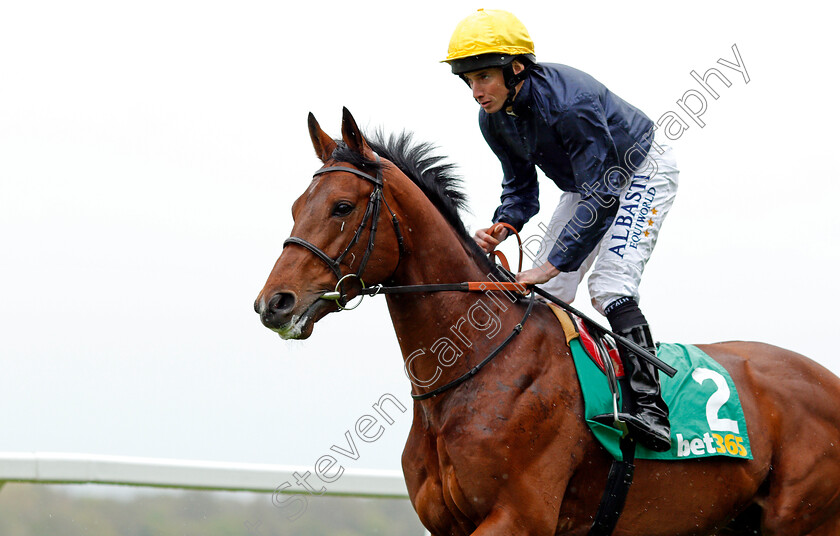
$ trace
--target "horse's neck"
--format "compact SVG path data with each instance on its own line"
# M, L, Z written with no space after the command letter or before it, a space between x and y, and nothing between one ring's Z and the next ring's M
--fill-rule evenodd
M389 295L387 301L396 334L405 360L409 361L413 382L421 392L438 387L459 376L486 356L490 349L506 336L501 331L507 330L521 319L521 310L512 306L512 299L502 293L489 294L451 291ZM455 231L434 208L415 207L407 218L405 238L407 254L392 279L395 285L412 285L488 281L488 274L473 257ZM436 377L434 384L423 385Z
M424 198L420 201L402 201L403 207L408 207L403 216L405 220L403 224L406 254L391 279L394 285L417 285L451 283L458 283L466 281L486 281L489 275L479 265L455 231L431 203ZM460 301L468 302L476 299L459 292L437 292L429 293L392 295L388 307L400 317L408 316L417 319L420 314L424 319L430 312L446 315L447 305ZM399 325L395 318L395 327L398 331L406 326ZM407 329L413 329L410 324Z
M486 279L487 275L473 257L467 246L440 212L418 188L406 178L389 184L393 197L391 201L397 209L405 242L406 257L402 259L392 278L393 282L400 285L410 285L465 281L469 280Z

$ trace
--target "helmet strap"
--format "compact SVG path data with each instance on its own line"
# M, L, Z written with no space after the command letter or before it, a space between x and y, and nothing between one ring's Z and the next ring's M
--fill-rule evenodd
M516 86L521 82L525 80L534 64L528 61L524 61L524 68L519 73L515 73L513 67L513 61L502 67L502 69L505 85L508 89L508 95L502 109L505 109L511 106L516 95Z

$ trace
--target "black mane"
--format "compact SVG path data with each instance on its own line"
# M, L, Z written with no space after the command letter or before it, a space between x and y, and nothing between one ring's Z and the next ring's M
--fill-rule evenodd
M444 162L444 157L433 154L435 147L428 142L414 143L412 133L406 131L388 136L377 130L372 137L364 136L369 145L376 153L392 162L418 186L454 229L475 260L490 273L498 275L495 265L488 260L485 253L475 242L467 230L460 216L460 210L467 210L467 199L462 188L462 179L454 173L454 164ZM331 156L336 160L348 163L370 174L375 174L383 165L349 149L343 141L337 140L338 147Z

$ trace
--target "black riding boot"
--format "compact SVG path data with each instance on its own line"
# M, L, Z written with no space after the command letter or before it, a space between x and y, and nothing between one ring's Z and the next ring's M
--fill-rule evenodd
M641 358L635 353L620 345L619 351L624 363L628 386L632 392L631 415L627 423L639 442L650 450L661 452L668 451L671 445L668 409L661 395L657 369L647 361ZM644 323L616 332L622 336L629 339L655 355L656 349L648 324Z
M629 415L622 415L637 440L648 449L656 451L666 451L670 449L670 427L668 419L668 409L661 396L657 369L653 366L619 343L619 351L625 370L626 383L632 393L628 399ZM649 326L636 301L631 297L622 297L607 306L605 313L614 332L634 342L655 355L656 350Z

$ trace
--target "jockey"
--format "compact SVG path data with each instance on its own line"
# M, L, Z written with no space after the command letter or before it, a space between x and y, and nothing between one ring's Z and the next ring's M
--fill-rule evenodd
M538 224L544 234L537 254L526 250L535 266L515 276L520 283L537 285L570 304L585 273L591 268L588 284L593 307L607 317L612 330L654 353L656 349L649 326L638 305L640 279L676 193L679 173L670 147L654 142L654 123L642 112L618 97L590 75L565 65L536 62L533 43L524 25L510 12L480 9L460 22L451 38L445 63L468 84L479 106L479 126L486 142L500 160L503 173L501 202L492 219L494 225L477 231L474 239L488 254L507 236L507 229L494 224L504 221L518 230L539 211L537 167L564 192L548 224ZM660 394L657 369L622 346L620 351L632 393L633 411L625 418L640 443L656 452L670 449L668 410Z

